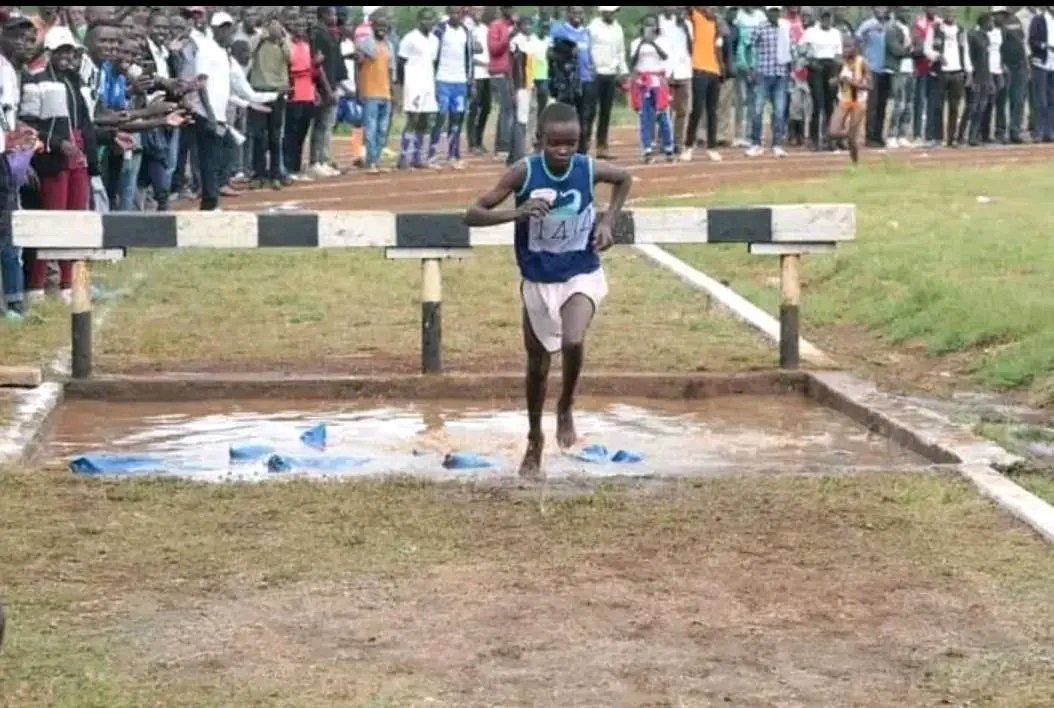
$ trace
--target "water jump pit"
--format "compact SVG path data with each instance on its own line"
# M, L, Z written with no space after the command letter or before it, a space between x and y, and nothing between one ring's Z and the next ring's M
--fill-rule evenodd
M101 381L74 385L55 421L45 454L51 464L67 466L73 474L113 478L164 476L214 483L296 479L359 479L404 476L436 481L515 481L526 442L526 413L518 394L520 378L466 389L447 376L417 390L421 397L399 396L401 385L383 395L352 385L361 395L350 394L345 384L327 387L323 382L292 382L266 391L267 398L243 394L261 391L242 381L198 390L202 398L194 400L193 388L166 379L159 387ZM887 432L867 427L804 394L803 376L790 383L773 375L754 380L735 396L732 387L689 386L673 397L673 380L637 381L624 397L590 389L618 389L617 382L598 387L585 382L575 411L579 443L569 451L558 450L551 404L544 422L547 444L542 466L548 480L714 476L740 472L821 473L837 470L906 470L941 461L893 441ZM177 400L155 400L168 389ZM443 396L456 390L460 397ZM135 400L140 394L154 400Z

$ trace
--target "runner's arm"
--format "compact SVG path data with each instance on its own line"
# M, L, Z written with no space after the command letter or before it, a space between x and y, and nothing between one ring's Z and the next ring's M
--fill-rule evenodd
M521 161L511 167L501 178L495 187L481 195L473 206L468 209L464 218L465 224L471 227L482 227L502 224L516 221L527 213L525 209L531 202L540 200L531 200L523 205L518 209L497 209L508 197L521 189L527 176L526 162Z
M612 196L608 208L602 218L602 222L613 227L617 218L629 196L633 182L633 178L630 172L623 167L604 161L594 161L594 180L596 184L605 183L613 185Z

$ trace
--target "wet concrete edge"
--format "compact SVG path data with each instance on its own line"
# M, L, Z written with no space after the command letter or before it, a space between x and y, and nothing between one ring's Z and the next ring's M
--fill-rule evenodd
M55 423L60 406L64 399L64 391L62 383L50 381L20 394L20 401L15 407L10 420L5 423L0 431L0 467L30 464L41 450Z
M937 412L911 404L893 395L880 392L875 385L845 372L833 372L810 372L806 393L810 398L839 412L860 424L937 463L957 463L957 472L972 484L981 494L1030 527L1048 542L1054 542L1054 507L1028 491L1000 472L1022 460L995 444L981 438Z
M227 399L353 399L390 398L427 400L434 399L467 399L479 401L517 401L522 398L523 373L510 374L448 374L440 376L411 375L365 376L302 376L281 374L239 375L184 374L153 376L99 376L89 380L67 382L66 391L67 398L132 402L166 402ZM733 374L678 374L594 373L583 374L579 388L581 395L690 400L742 394L805 394L808 378L805 373L774 370ZM560 384L558 375L549 382L551 391Z

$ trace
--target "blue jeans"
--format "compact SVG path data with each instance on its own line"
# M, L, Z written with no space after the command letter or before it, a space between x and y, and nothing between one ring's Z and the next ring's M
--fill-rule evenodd
M776 147L780 145L784 137L787 112L788 90L788 80L786 76L761 76L756 86L753 116L751 128L751 145L756 146L761 146L761 136L766 102L771 102L773 107L772 126L772 146Z
M922 140L927 132L926 121L929 115L929 97L933 90L934 77L929 74L915 77L914 94L914 109L912 122L913 126L913 137L917 140Z
M368 167L378 166L382 150L386 143L391 120L391 111L392 105L390 100L374 99L367 99L363 102L364 112L364 140L366 147L366 162Z
M1048 71L1032 67L1032 88L1035 99L1035 130L1032 136L1034 141L1049 141L1054 139L1054 71Z
M144 155L139 178L140 187L152 187L158 212L164 212L168 210L171 187L171 171L164 161L149 155Z
M11 245L10 232L10 213L0 215L5 222L7 231L0 247L0 281L2 281L4 302L9 307L23 302L24 276L21 260L21 249Z
M179 157L180 145L181 129L167 129L168 145L168 153L166 173L170 191L173 180L173 176L175 172Z
M741 68L735 71L734 121L733 139L739 138L748 139L752 133L753 112L757 87L749 71Z
M641 146L645 155L652 153L656 124L658 123L659 134L662 145L663 152L667 154L673 154L673 137L670 119L669 110L657 111L656 104L658 88L651 88L643 95L639 118L640 138Z
M141 151L134 151L130 158L123 160L119 177L117 193L118 200L117 211L127 212L136 211L135 199L138 186L138 178L143 156Z
M889 137L908 139L912 116L912 106L915 93L915 75L899 73L892 76L892 85L893 111L889 131Z

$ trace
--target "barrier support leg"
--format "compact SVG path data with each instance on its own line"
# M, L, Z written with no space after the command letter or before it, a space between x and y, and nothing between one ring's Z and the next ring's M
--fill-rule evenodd
M780 259L780 338L779 345L780 365L782 369L799 369L799 327L800 281L799 276L800 254L781 254Z
M71 339L71 367L73 379L85 379L90 377L92 372L92 318L91 307L90 274L88 262L82 260L74 261L72 274Z
M421 323L422 347L422 371L426 374L438 374L442 371L441 354L441 275L440 260L436 258L427 258L422 260L422 319Z

